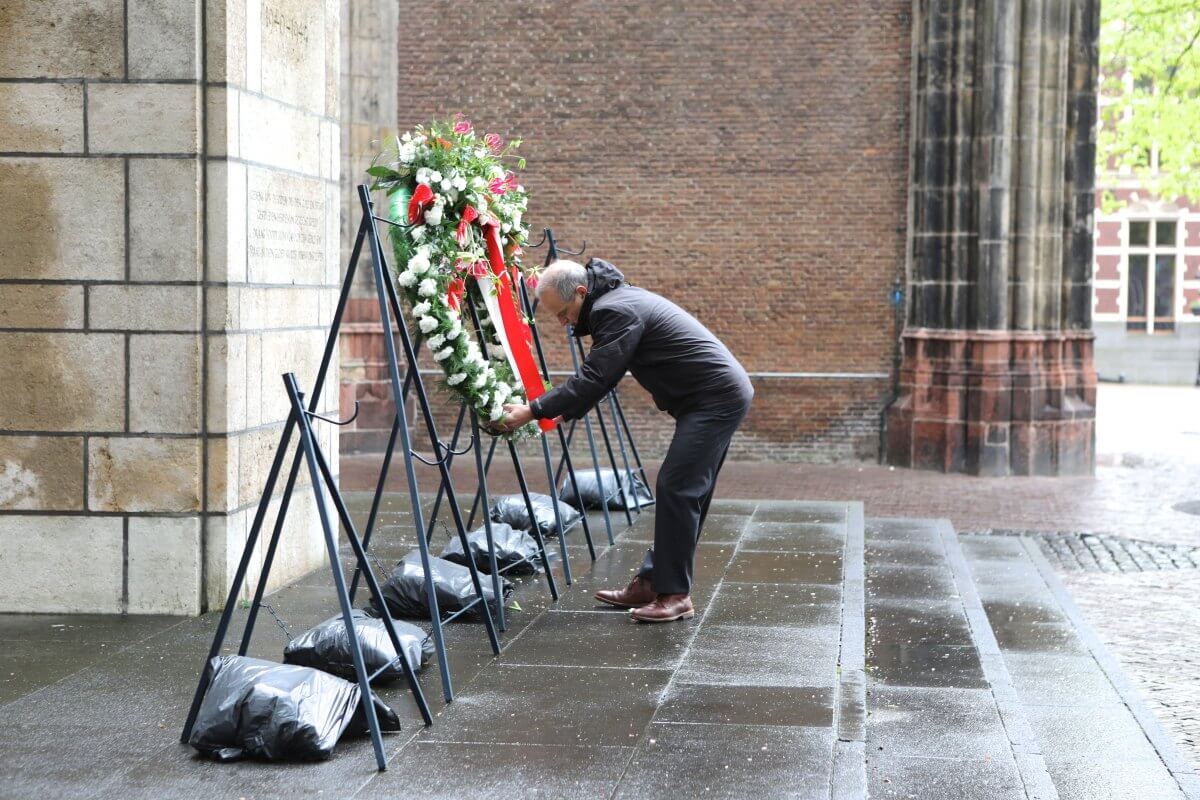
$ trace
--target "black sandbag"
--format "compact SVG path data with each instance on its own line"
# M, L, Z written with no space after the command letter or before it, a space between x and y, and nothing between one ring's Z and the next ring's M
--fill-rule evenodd
M507 574L534 574L539 571L537 543L529 533L501 522L493 522L491 528L498 570L507 570ZM478 570L490 574L491 567L487 545L486 529L481 527L467 535L468 544ZM463 565L467 563L460 538L454 535L440 553L442 558Z
M521 494L499 496L493 504L490 513L491 519L496 522L501 522L520 530L532 532L528 511L524 498ZM530 493L530 499L537 524L543 539L558 535L552 498L544 494ZM564 533L579 523L582 516L581 511L559 500L558 507Z
M430 618L424 575L419 550L412 550L397 564L392 574L380 587L392 616ZM430 555L431 569L439 611L444 614L461 610L477 599L468 567ZM481 571L479 575L485 599L494 615L498 612L490 572ZM507 600L513 592L513 586L509 581L501 579L502 600ZM466 616L482 619L482 608L476 604ZM375 617L380 615L373 597L366 610Z
M341 736L347 732L362 733L367 731L365 712L362 708L360 686L322 671L302 666L287 665L241 656L218 656L210 662L213 673L188 743L203 753L222 762L252 757L275 761L294 760L304 761L328 759ZM395 731L401 729L395 712L375 698L374 702L381 729Z
M619 486L614 470L602 468L599 472L604 489L604 494L610 509L623 510L627 507L631 509L652 505L654 501L648 489L637 474L632 476L632 485ZM597 509L601 508L600 493L597 488L596 471L592 469L576 470L575 474L583 504L577 502L569 474L564 478L560 492L561 500L577 508ZM629 477L626 473L622 478L622 483L629 484ZM633 499L636 492L637 502Z
M284 663L315 668L352 681L357 679L349 640L342 615L338 614L294 638L284 649ZM356 634L359 641L366 669L369 675L395 660L396 652L382 619L371 617L364 610L353 609L351 613ZM433 644L422 629L408 622L394 620L395 629L407 660L415 672L419 672L433 653ZM402 667L396 663L378 675L379 681L389 681L403 677Z

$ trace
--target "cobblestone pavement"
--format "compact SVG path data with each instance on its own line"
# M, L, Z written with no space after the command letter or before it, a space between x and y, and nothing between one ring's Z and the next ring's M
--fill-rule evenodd
M1200 516L1177 508L1200 502L1200 388L1103 384L1098 390L1097 465L1095 477L992 479L905 470L870 464L829 464L730 463L723 469L717 495L725 498L863 501L867 516L948 518L959 532L996 531L1034 533L1044 542L1055 539L1051 560L1062 568L1062 577L1093 625L1166 726L1200 767L1200 647L1189 632L1200 631L1200 571L1190 569L1123 570L1119 568L1171 559L1196 561L1195 548L1200 547ZM346 488L373 489L379 457L345 456L340 467ZM516 490L500 472L497 490ZM1102 571L1086 570L1090 558ZM393 469L393 478L402 478L403 469ZM467 471L456 471L468 485Z

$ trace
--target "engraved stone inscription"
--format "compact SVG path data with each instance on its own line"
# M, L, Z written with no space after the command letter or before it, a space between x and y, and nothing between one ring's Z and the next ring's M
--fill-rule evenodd
M325 257L324 199L320 182L292 176L256 171L252 175L247 192L247 254L250 282L277 283L320 283L323 276Z

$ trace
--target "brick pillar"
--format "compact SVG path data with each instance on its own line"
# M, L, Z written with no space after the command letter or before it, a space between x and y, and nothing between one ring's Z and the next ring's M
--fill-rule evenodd
M297 371L302 388L313 381L338 278L338 5L336 0L96 0L85 5L63 0L22 0L0 11L0 107L0 204L8 216L0 231L0 521L0 611L195 613L223 602L287 410L279 373ZM290 527L274 573L278 581L316 567L324 554L308 489L294 502ZM323 445L336 458L336 429L320 426ZM336 409L335 384L322 407Z
M898 399L887 410L888 461L897 465L983 475L1088 474L1093 470L1095 372L1093 368L1090 297L1098 11L1096 0L1025 4L1012 0L981 4L921 0L914 20L918 59L913 89L914 119L907 313Z

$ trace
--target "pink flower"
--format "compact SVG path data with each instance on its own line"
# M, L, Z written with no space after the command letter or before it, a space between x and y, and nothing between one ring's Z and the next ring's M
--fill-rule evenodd
M507 178L494 178L489 184L489 189L491 193L498 196L504 194L510 188L508 184Z
M503 148L503 139L497 134L493 133L489 133L484 136L484 143L493 154L499 155Z
M453 132L457 134L466 134L472 132L472 126L470 121L462 114L460 113L455 115L455 123L453 127Z
M478 278L487 276L489 273L488 262L481 260L472 263L470 270L470 274L474 277Z
M525 279L530 290L536 290L538 283L538 279L536 275L530 275Z

